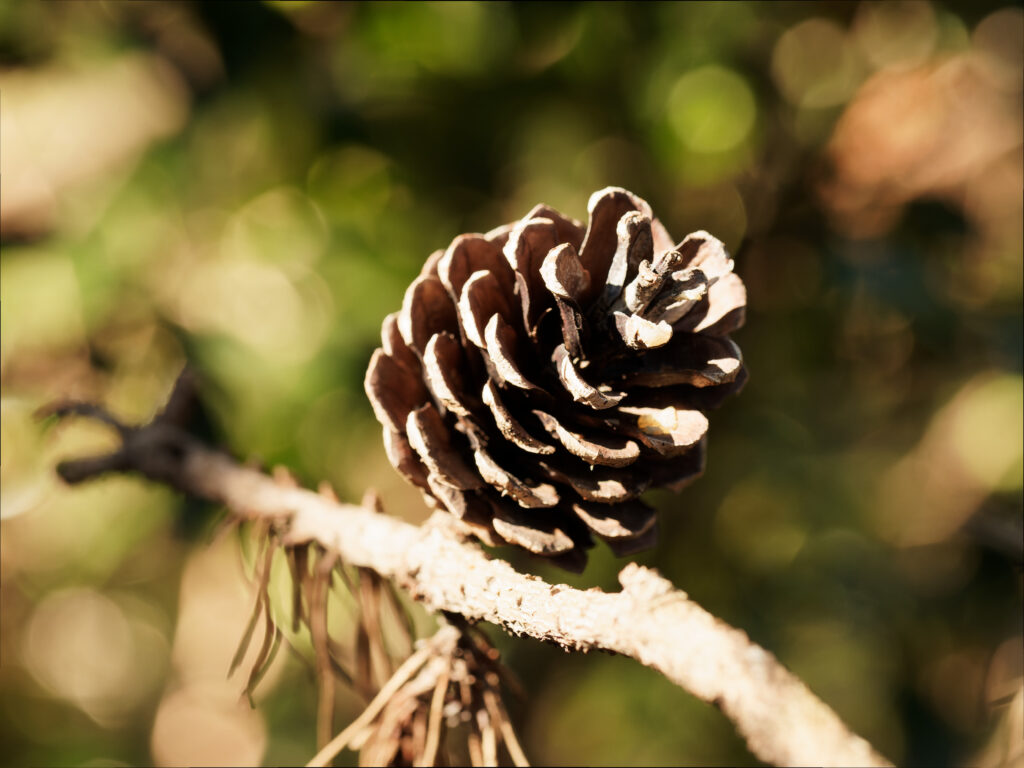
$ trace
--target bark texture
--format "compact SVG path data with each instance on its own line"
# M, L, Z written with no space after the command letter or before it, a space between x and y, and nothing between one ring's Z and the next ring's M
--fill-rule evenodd
M522 574L503 561L489 559L477 544L458 537L449 514L437 514L422 527L279 482L199 443L180 429L160 419L142 428L125 428L92 407L70 406L57 411L85 413L113 424L121 434L124 446L113 454L64 462L57 469L66 482L81 482L108 472L137 472L189 494L226 505L238 517L272 518L290 543L317 542L349 563L393 579L433 610L457 613L472 621L487 621L515 634L553 642L573 651L606 650L628 656L657 670L695 696L721 707L758 758L775 765L881 766L890 764L864 740L851 732L830 708L818 699L771 654L750 641L746 634L713 617L654 571L630 563L620 572L621 592L583 591Z

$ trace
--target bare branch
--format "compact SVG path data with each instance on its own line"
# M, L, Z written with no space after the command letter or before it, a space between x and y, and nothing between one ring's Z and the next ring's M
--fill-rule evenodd
M238 517L275 519L285 543L298 544L314 541L352 565L367 568L395 581L430 608L492 623L517 635L526 635L578 651L601 649L628 656L658 671L695 696L718 707L731 719L757 758L776 765L890 766L889 762L843 724L841 720L771 654L750 641L746 634L715 618L654 571L631 563L620 572L621 592L583 591L520 573L505 561L488 559L478 545L458 538L447 516L437 515L419 528L395 518L279 482L206 447L176 427L160 420L140 429L121 428L124 446L110 455L62 463L57 472L71 484L111 471L133 471L189 494L226 505ZM100 411L74 410L118 424Z
M106 410L96 404L76 401L66 401L45 406L36 411L36 417L45 418L51 416L62 418L72 415L76 415L88 417L112 427L123 437L130 429Z

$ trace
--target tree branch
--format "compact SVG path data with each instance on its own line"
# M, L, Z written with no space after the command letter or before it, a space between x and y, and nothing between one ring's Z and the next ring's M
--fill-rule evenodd
M289 545L315 541L352 565L367 568L394 580L432 610L457 613L472 621L485 620L517 635L526 635L578 651L601 649L628 656L656 670L693 695L720 708L734 724L755 756L774 765L886 766L891 765L768 652L751 642L747 635L712 616L655 571L630 563L619 574L622 591L615 594L556 585L517 571L504 561L489 559L477 544L460 539L446 515L435 515L422 528L359 506L339 503L314 492L285 485L204 445L163 417L141 428L126 427L96 407L71 404L52 409L57 415L85 414L116 427L124 445L112 454L60 463L56 470L65 481L75 484L108 472L133 471L197 497L222 504L240 518L276 518Z

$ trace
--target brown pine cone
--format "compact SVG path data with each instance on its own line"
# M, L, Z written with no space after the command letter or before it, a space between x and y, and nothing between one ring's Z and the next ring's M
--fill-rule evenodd
M708 421L703 412L741 388L746 378L739 349L726 335L744 323L746 293L721 242L703 231L691 234L676 246L645 201L622 188L609 187L590 196L588 227L540 204L522 219L484 234L461 234L445 251L435 251L406 292L401 310L384 319L382 348L375 351L364 382L383 432L388 457L401 474L422 489L431 506L446 508L488 545L508 543L557 559L565 568L582 569L594 532L622 556L651 546L655 538L655 511L637 498L649 487L679 490L703 472Z

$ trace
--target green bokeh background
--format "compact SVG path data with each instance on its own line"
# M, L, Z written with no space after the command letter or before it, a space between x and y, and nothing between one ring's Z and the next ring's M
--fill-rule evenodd
M1024 16L1018 5L917 3L14 3L0 7L2 495L0 762L11 765L173 764L199 753L199 762L302 764L315 752L315 687L300 659L309 641L300 637L259 691L255 713L221 702L223 742L198 753L175 751L203 648L221 643L224 626L184 610L226 578L244 617L226 630L235 644L249 603L235 538L209 546L210 514L135 478L112 478L69 491L51 475L56 460L112 445L112 436L94 424L41 425L34 409L67 396L102 402L128 421L152 416L187 358L205 378L212 439L245 458L289 467L307 485L326 479L349 501L376 487L388 512L419 522L427 510L388 465L361 381L384 316L395 309L426 256L462 232L491 230L543 202L585 221L588 195L610 184L642 195L676 238L703 228L725 241L749 290L747 326L736 334L751 375L745 391L712 415L706 477L680 495L649 493L662 512L660 545L637 557L778 656L859 733L900 765L997 765L1022 758L1022 405L1021 64ZM489 631L528 693L509 707L534 764L757 764L720 714L629 659L579 655ZM516 565L572 585L613 589L622 562L599 545L579 577L502 550ZM210 675L236 699L244 683L216 665ZM341 694L339 724L358 713L358 701ZM286 572L277 569L274 588L287 595ZM343 595L335 629L345 636Z

